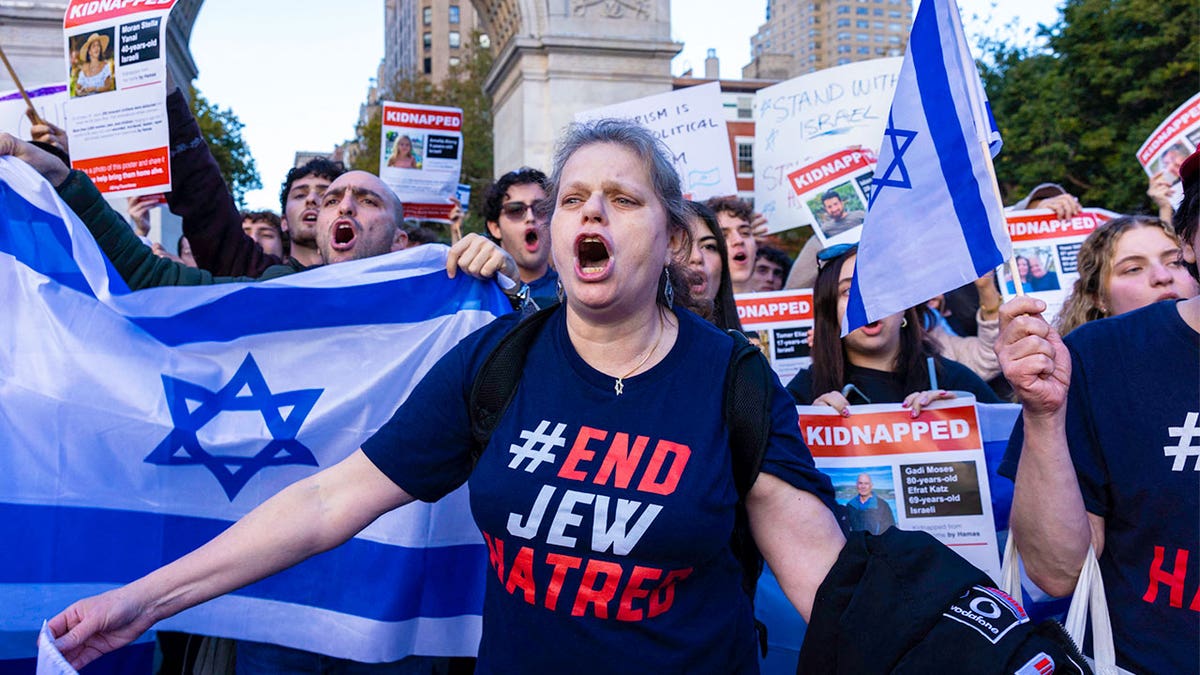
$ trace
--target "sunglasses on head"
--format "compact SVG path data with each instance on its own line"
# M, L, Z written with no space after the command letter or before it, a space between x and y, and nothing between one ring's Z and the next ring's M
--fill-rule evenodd
M502 214L514 220L522 219L528 211L535 208L535 203L529 203L515 201L502 204L501 210Z
M845 243L833 245L818 252L816 257L818 270L822 269L831 261L840 258L849 253L856 251L859 243Z

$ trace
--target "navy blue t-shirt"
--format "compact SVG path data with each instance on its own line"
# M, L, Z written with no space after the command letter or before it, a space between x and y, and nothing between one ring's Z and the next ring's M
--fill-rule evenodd
M1099 560L1110 611L1119 666L1137 673L1197 673L1200 669L1200 374L1200 336L1181 319L1174 301L1166 301L1117 317L1087 324L1073 331L1065 340L1073 361L1067 413L1067 439L1087 511L1105 519L1105 543ZM1019 419L999 473L1014 477L1023 443L1023 428Z
M644 373L625 379L623 395L614 394L614 378L589 367L572 348L562 310L552 316L530 349L522 383L476 467L471 466L467 402L471 383L484 358L516 319L508 316L473 334L440 360L388 423L363 448L370 459L401 488L426 502L438 499L470 477L471 510L489 548L490 560L478 673L755 673L758 668L750 603L740 585L741 569L729 547L737 500L727 434L722 418L724 378L733 340L690 312L678 310L679 337L665 359ZM816 468L799 432L795 407L776 380L769 447L762 469L833 504L832 485Z

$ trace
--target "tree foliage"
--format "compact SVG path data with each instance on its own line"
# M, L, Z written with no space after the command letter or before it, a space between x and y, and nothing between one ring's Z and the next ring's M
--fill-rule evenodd
M239 207L243 207L245 192L263 187L254 159L240 134L245 126L230 108L223 109L211 103L196 89L192 88L190 101L191 111L197 121L200 131L219 167L225 182Z
M489 50L480 46L477 32L470 41L464 41L460 64L450 67L448 78L437 84L422 76L403 77L383 88L383 97L392 101L455 107L463 109L463 140L464 144L461 182L472 186L471 203L463 228L464 232L483 232L484 224L478 209L484 191L492 180L493 162L493 148L491 100L484 90L484 83L494 60ZM350 167L378 174L381 151L382 122L379 107L375 106L365 124L360 124L356 131L357 153Z
M995 164L1007 202L1015 201L1041 182L1058 182L1087 204L1124 212L1153 211L1145 192L1148 181L1136 159L1136 150L1168 115L1197 91L1200 73L1200 41L1195 27L1200 24L1200 4L1193 0L1065 0L1058 23L1039 29L1045 47L1015 47L996 41L991 42L982 64L983 77L1005 145Z

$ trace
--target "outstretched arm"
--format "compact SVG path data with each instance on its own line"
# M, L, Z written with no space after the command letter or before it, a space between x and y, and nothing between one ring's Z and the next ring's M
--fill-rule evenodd
M1089 545L1094 545L1098 556L1103 548L1104 519L1086 511L1066 437L1066 401L1071 378L1071 356L1058 334L1041 316L1046 307L1042 301L1019 296L1003 306L1000 312L1001 328L996 350L1005 376L1012 385L1023 407L1024 441L1017 470L1011 516L1011 528L1031 580L1051 595L1066 596L1073 590Z
M48 622L61 652L78 669L100 656L130 642L157 622L188 608L251 583L343 543L381 515L414 499L390 480L359 450L338 464L285 488L201 548L123 587L75 603Z
M832 513L820 499L812 494L798 489L771 474L761 472L748 495L746 504L754 540L780 583L781 588L806 621L810 619L816 592L837 559L846 541Z
M159 258L137 236L121 216L114 211L84 173L71 170L55 156L31 144L4 133L0 133L0 155L12 156L29 164L53 185L62 199L80 218L131 290L167 285L193 285L213 283L212 277L206 272Z

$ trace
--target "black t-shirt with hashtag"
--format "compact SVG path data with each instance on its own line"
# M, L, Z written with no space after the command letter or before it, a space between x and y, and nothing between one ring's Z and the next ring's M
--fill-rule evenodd
M1119 666L1138 673L1197 673L1200 668L1200 336L1181 319L1174 301L1164 301L1131 313L1082 326L1065 339L1073 358L1067 417L1067 438L1087 511L1105 518L1105 541L1100 563L1111 613ZM999 473L1011 477L1015 475L1024 433L1019 420Z
M514 321L507 316L467 338L435 365L389 422L363 447L368 457L401 487L421 500L438 499L469 476L472 513L490 553L477 673L494 673L757 673L756 643L749 600L741 588L741 568L729 548L737 499L722 411L724 378L733 345L731 338L687 310L677 310L679 335L668 356L648 370L623 380L623 394L616 395L613 377L592 369L571 346L562 309L549 319L530 348L520 386L476 466L471 465L467 405L469 389L481 362ZM771 433L762 470L833 503L830 481L816 469L800 435L794 403L776 379L771 403Z

